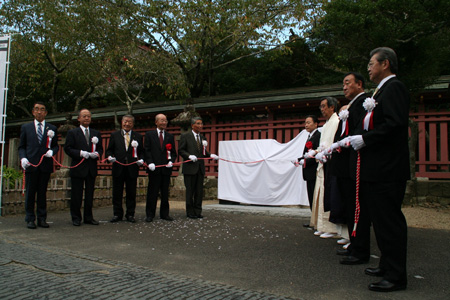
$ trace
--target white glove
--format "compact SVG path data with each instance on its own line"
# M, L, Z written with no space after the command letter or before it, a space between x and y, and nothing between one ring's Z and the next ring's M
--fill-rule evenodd
M304 165L304 159L302 159L299 161L299 165Z
M173 166L173 165L172 161L169 161L167 165L165 166L168 168L174 167Z
M192 162L196 162L198 160L196 156L194 155L189 155L188 159L189 157L189 161L190 159Z
M143 159L139 159L138 161L137 159L137 164L138 166L142 166L144 162Z
M305 156L307 158L314 158L316 154L316 151L312 149L310 149Z
M340 147L346 148L350 147L350 137L351 136L347 137L339 141L338 143Z
M89 154L90 158L94 159L99 157L99 156L98 152L90 152Z
M364 141L362 137L362 135L355 135L350 137L350 142L355 151L357 151L364 147L365 145Z
M80 152L80 157L82 157L86 159L88 159L90 157L89 152L82 150Z
M53 151L52 150L48 150L45 155L45 157L52 157L53 155Z
M108 156L108 162L113 163L116 161L116 158L111 156Z
M154 163L152 163L148 165L148 167L150 171L154 171L156 168Z
M325 155L325 153L324 152L320 152L315 155L316 160L317 160L323 163L327 161Z
M29 166L30 166L30 164L27 158L22 158L21 161L21 165L24 170Z
M329 156L331 156L333 151L334 150L330 147L327 148L323 151L324 155Z
M333 143L330 147L331 151L333 151L339 148L340 147L339 142L337 142Z
M215 154L212 154L209 156L215 160L218 160L220 158Z

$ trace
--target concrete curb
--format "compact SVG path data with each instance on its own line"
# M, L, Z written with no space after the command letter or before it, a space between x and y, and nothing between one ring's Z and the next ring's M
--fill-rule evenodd
M311 216L311 212L309 208L291 207L273 207L267 206L245 205L233 205L215 204L210 205L204 205L202 210L209 211L219 211L231 213L241 214L247 214L272 216L295 217L308 218Z

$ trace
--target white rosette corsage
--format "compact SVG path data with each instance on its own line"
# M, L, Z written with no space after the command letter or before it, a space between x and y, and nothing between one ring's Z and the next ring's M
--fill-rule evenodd
M367 112L365 117L364 120L364 130L368 131L369 129L373 129L373 111L377 104L377 103L374 98L370 97L368 98L366 98L363 104L363 106Z
M339 113L339 118L342 122L342 127L341 136L346 135L348 135L348 122L349 112L346 108Z

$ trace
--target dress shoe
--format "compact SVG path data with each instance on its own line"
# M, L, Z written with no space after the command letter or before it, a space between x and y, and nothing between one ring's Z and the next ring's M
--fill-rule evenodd
M321 234L320 237L323 238L333 238L337 237L337 234L335 233L326 233L328 232Z
M310 224L309 223L305 223L304 225L303 223L303 227L307 228L311 228Z
M35 229L37 228L36 225L34 221L29 221L31 222L27 222L27 228L30 229Z
M153 221L153 217L146 217L145 221L148 222L152 222Z
M374 283L370 284L368 288L372 291L385 292L389 292L393 291L402 290L406 289L406 283L393 283L384 279L379 282Z
M343 249L348 249L348 248L351 244L352 243L348 243L344 245L343 244Z
M168 216L166 217L161 217L161 219L168 221L174 221L174 219L172 217Z
M193 219L197 219L197 216L193 215L187 215L188 218Z
M81 224L80 220L73 220L73 226L80 226Z
M135 216L127 216L126 218L128 222L135 223L136 223L136 221L134 217Z
M345 238L341 238L343 239L340 239L336 242L341 245L345 245L350 242L350 240Z
M316 231L315 230L314 235L319 236L325 232L320 231Z
M197 215L196 217L200 219L204 218L203 215Z
M349 255L351 256L346 256L342 258L341 257L340 264L349 265L354 265L363 264L368 262L368 260L366 260L360 259L356 257Z
M378 277L382 277L385 273L385 271L379 268L366 268L364 272L365 272L366 275L374 276Z
M84 223L87 224L95 225L99 225L99 222L93 219L89 220L85 220Z
M122 220L123 219L118 216L113 216L113 218L109 221L112 223L118 222Z
M48 223L44 220L39 221L37 222L37 226L44 228L48 228L50 227Z
M349 250L345 249L337 249L336 252L337 255L347 256L351 256L349 255L351 254Z

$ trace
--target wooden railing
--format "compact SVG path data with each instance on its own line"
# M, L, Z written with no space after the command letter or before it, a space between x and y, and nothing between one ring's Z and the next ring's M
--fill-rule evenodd
M450 179L450 175L449 168L450 164L449 157L449 134L450 112L435 112L431 113L413 113L409 116L418 124L418 141L416 153L416 177L425 177L437 179Z
M432 113L411 113L411 117L418 125L418 141L416 149L416 177L426 177L434 179L450 179L449 142L449 134L450 112L434 112ZM234 120L228 123L215 121L211 124L205 124L202 132L205 136L209 144L208 148L209 152L221 155L218 152L219 141L236 140L269 139L274 139L281 143L286 143L295 137L300 131L304 129L304 119L298 118L278 120L274 120L271 113L263 119L259 120ZM212 161L206 161L206 176L217 176L218 172L218 162ZM99 173L103 175L109 175L111 172L111 164L102 162L99 166ZM178 149L178 142L181 130L177 127L169 127L168 131L175 135L176 143L176 149ZM112 131L102 131L103 145L105 152L109 142L109 138ZM64 152L62 148L57 154L56 159L61 162L63 161ZM143 136L148 129L137 129ZM173 175L177 175L179 168L175 166ZM146 175L145 168L141 168L141 175ZM323 119L320 125L324 124ZM8 150L8 145L4 148ZM299 153L304 149L299 149Z

